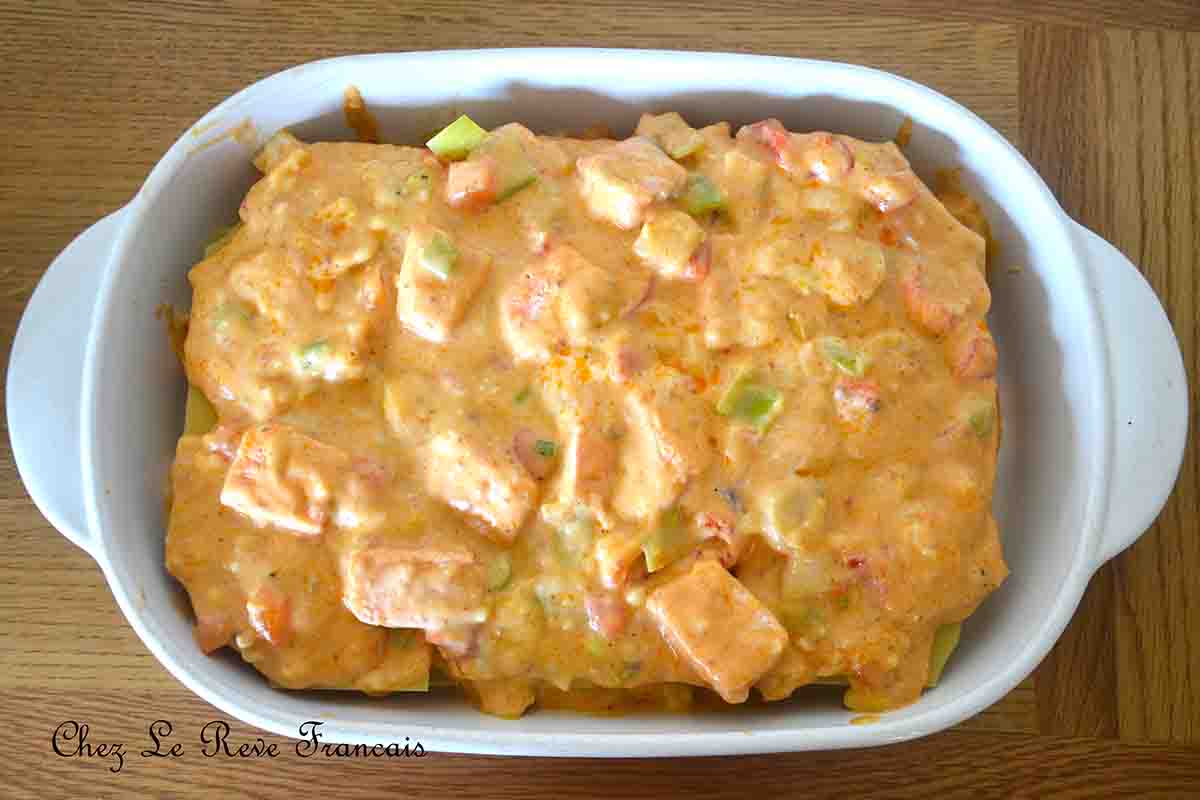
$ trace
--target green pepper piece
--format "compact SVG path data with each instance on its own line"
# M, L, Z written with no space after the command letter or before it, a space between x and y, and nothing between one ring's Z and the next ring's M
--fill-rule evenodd
M488 133L466 115L462 115L448 125L426 143L427 147L443 160L456 161L464 159L468 154L482 143Z
M782 393L777 389L753 381L748 374L743 374L734 381L717 404L717 412L752 426L761 433L765 432L782 408L783 400Z
M216 426L217 418L216 411L203 393L193 385L189 384L185 409L185 417L184 432L188 435L201 435L209 432Z
M639 124L639 130L650 138L673 159L681 160L701 150L705 144L704 137L684 120L682 116L675 112L669 112L646 120L646 128Z
M557 452L557 446L555 442L548 440L542 440L540 439L535 442L534 447L535 452L539 455L546 458L551 458L555 456Z
M487 136L471 157L491 157L497 165L497 175L496 202L500 202L533 184L538 176L537 167L530 158L521 139L521 134L509 126L503 126Z
M761 501L764 519L770 531L789 545L799 548L807 536L821 531L825 525L828 506L823 482L816 477L791 475L770 486L765 492Z
M950 656L959 643L961 631L961 623L941 625L936 632L931 650L930 669L927 685L934 686L939 682Z
M324 362L329 355L331 348L326 340L318 340L302 347L298 353L299 364L305 372L319 372L323 368Z
M501 553L489 563L487 577L487 588L491 591L497 591L506 587L511 580L512 572L511 557L506 553Z
M219 330L225 330L229 325L249 322L252 318L252 312L242 305L233 301L228 301L222 303L215 308L212 315L212 324Z
M993 432L995 424L995 406L991 401L981 398L976 398L972 404L967 415L967 422L974 433L980 438L986 438Z
M808 605L784 608L779 615L780 620L791 635L798 637L804 637L823 636L825 632L825 614L819 607Z
M536 181L537 175L536 170L532 169L532 163L500 165L496 203L507 199L518 192L530 186Z
M448 280L452 273L459 256L458 250L446 235L439 231L434 233L430 240L419 253L419 262L424 269L443 280Z
M422 170L408 176L404 182L401 191L401 195L408 198L428 199L431 190L432 182L432 178L426 171Z
M725 208L725 196L721 189L705 175L698 173L692 173L688 178L682 201L688 214L695 216L701 216Z
M931 649L930 670L925 686L931 688L939 683L949 659L960 641L961 623L943 624L935 633L933 645ZM822 679L818 679L815 683L824 685L847 684L845 676L835 675Z
M395 687L395 691L422 692L428 692L430 687L429 678L429 671L427 670L418 678L412 683L405 685Z
M608 656L611 651L611 647L608 641L600 636L595 634L588 634L586 641L586 646L589 653L594 659L602 659Z
M869 357L861 351L855 351L850 348L844 339L837 337L824 337L821 341L825 356L842 372L853 377L861 377L869 364Z
M701 150L705 143L703 136L697 130L692 132L665 138L663 147L673 160L681 160Z
M671 507L660 515L656 528L643 543L642 548L647 568L650 572L654 572L687 555L697 544L695 537L688 529L682 511L677 507Z

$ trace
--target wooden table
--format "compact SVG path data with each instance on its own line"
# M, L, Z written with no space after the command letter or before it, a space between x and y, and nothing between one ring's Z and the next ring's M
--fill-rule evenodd
M585 45L730 50L837 59L881 67L919 80L966 104L1021 147L1073 216L1117 244L1139 264L1168 307L1192 378L1193 410L1200 348L1200 134L1200 7L1192 0L915 2L906 6L875 0L792 8L787 2L662 3L595 0L580 5L438 0L385 10L357 0L211 12L196 2L130 4L111 9L58 1L38 4L0 3L0 72L5 94L0 124L0 333L9 342L24 305L47 263L85 226L128 201L160 155L191 122L234 90L284 67L321 57L358 52L484 46ZM65 719L88 721L91 741L125 741L129 753L145 748L147 725L157 717L171 720L190 745L203 722L222 717L181 686L150 655L121 616L94 562L51 529L25 495L7 447L0 454L0 698L7 711L0 795L66 796L313 793L334 789L338 796L549 797L686 795L695 798L786 794L910 797L959 792L986 797L1145 793L1167 798L1200 794L1200 467L1191 446L1175 494L1153 529L1096 576L1070 628L1034 675L990 710L955 729L917 742L863 752L644 762L519 760L441 755L394 764L370 760L306 761L289 755L290 743L272 736L286 755L273 760L204 759L196 749L170 763L128 756L120 774L109 773L110 760L61 759L51 751L51 731ZM232 722L236 738L254 738L249 726Z

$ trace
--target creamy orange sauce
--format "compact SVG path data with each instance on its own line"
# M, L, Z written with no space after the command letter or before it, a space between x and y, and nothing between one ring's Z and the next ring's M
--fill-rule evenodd
M635 136L622 142L537 136L515 124L495 130L464 160L446 164L426 149L359 143L303 143L283 132L255 160L264 175L241 204L241 224L192 269L193 305L183 354L188 378L215 410L215 423L189 424L174 463L166 565L190 592L202 648L230 646L282 688L335 687L381 692L425 689L436 662L488 712L516 716L536 701L599 710L621 705L609 690L639 689L629 702L671 704L671 683L710 687L728 702L786 697L803 684L844 677L849 707L870 713L914 701L927 681L935 631L965 618L1007 574L990 508L999 432L981 213L960 191L953 214L918 179L897 147L825 133L790 134L772 120L732 132L724 123L695 131L676 115L644 116Z
M377 143L380 141L377 121L368 108L357 87L350 86L344 91L343 100L343 115L349 127L354 130L359 142Z

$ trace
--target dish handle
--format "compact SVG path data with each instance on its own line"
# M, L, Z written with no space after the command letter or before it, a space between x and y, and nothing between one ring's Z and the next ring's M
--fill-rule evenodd
M69 540L96 558L98 554L95 537L88 528L83 495L80 431L83 369L100 283L124 217L124 207L98 221L79 235L56 257L35 288L20 321L11 352L7 377L6 396L9 437L19 474L40 513Z
M1106 524L1095 555L1097 567L1130 546L1151 525L1167 501L1181 467L1188 427L1188 399L1187 378L1179 345L1162 304L1140 272L1120 250L1084 226L1075 223L1075 232L1095 280L1095 288L1110 357L1109 380L1114 412L1113 467Z

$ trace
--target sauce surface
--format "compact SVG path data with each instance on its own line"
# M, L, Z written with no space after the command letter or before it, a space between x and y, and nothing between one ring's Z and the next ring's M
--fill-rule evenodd
M347 143L305 143L278 133L255 160L264 175L242 202L240 221L188 274L195 293L183 355L189 381L216 412L212 424L189 424L173 465L166 566L188 589L205 651L231 645L278 686L352 688L374 693L426 689L432 664L461 684L486 712L518 716L541 695L560 705L565 693L689 684L711 688L727 702L783 698L814 680L846 679L848 707L870 713L912 702L927 682L936 631L963 620L1007 575L990 506L1000 431L981 214L961 191L935 197L896 148L827 133L789 133L772 119L732 132L725 123L695 131L675 114L643 117L635 136L621 142L538 136L514 123L438 149Z

